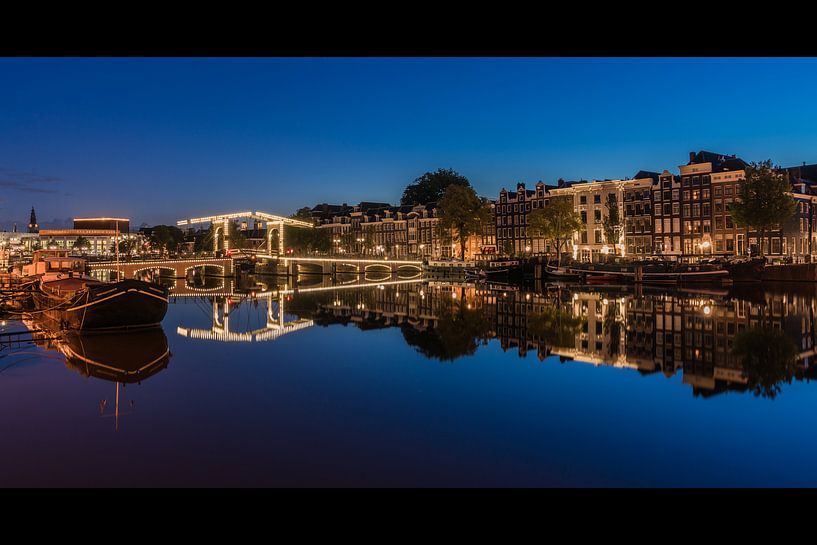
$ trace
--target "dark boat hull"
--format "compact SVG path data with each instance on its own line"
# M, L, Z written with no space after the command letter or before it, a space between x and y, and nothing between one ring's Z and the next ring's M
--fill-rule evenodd
M122 329L143 327L160 324L166 313L168 302L168 292L166 287L136 280L124 280L116 283L94 285L82 290L70 297L63 297L49 292L47 288L36 291L33 295L35 309L61 329L80 330L97 330Z

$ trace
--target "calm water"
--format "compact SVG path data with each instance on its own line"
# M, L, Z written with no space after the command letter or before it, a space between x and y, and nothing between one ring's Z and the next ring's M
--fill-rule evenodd
M663 290L631 291L543 286L515 289L387 278L330 287L304 277L298 293L265 279L245 278L239 286L214 279L194 287L179 279L162 330L117 336L59 337L0 349L0 435L4 440L0 485L397 485L630 486L817 485L817 435L810 420L817 410L817 384L811 383L817 300L813 287L678 292ZM36 322L6 321L3 332L43 328Z

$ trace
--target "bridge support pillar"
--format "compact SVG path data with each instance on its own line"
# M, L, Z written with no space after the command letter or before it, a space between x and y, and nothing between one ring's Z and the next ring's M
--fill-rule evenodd
M230 220L225 218L223 221L223 227L222 225L223 233L223 250L226 252L229 248L229 226Z

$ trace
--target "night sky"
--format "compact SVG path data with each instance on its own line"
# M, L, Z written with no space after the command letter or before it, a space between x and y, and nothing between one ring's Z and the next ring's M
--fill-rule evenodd
M480 194L495 198L501 188L524 182L631 177L638 169L676 171L693 149L735 154L750 162L769 158L784 166L817 162L817 59L0 59L0 228L24 227L33 204L42 227L65 225L73 216L129 216L133 225L171 223L185 216L250 209L288 215L300 207L321 202L398 201L404 187L423 172L450 167L467 176Z

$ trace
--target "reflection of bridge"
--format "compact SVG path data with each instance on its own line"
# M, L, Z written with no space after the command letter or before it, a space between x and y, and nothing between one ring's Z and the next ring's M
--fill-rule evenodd
M234 272L233 260L229 258L194 258L189 259L146 260L132 261L122 261L118 263L112 261L90 262L88 266L92 274L105 272L112 273L120 271L123 278L136 278L142 273L146 274L157 272L161 275L176 278L185 278L192 270L199 270L201 274L217 276L232 276Z
M302 265L320 269L320 274L331 275L346 273L359 274L363 273L410 274L412 278L422 274L422 261L410 260L360 259L319 257L279 257L278 261L285 267L289 276L295 277L304 272L308 272L305 266L302 271ZM267 256L259 255L259 257L265 257L269 258L274 256Z
M177 226L190 226L194 224L211 223L214 227L213 237L214 251L230 249L229 229L230 221L247 218L256 222L261 221L265 222L266 232L266 252L270 255L276 254L283 255L284 251L284 225L295 227L308 228L315 227L310 223L257 211L242 212L219 214L196 218L177 220ZM221 241L221 248L219 248L219 234ZM277 244L272 243L277 239Z
M210 329L185 328L181 326L177 327L177 333L182 336L194 339L211 340L226 342L260 342L274 340L286 334L312 326L313 320L301 319L287 322L284 318L284 300L277 296L277 305L272 305L276 297L272 292L265 296L267 308L265 325L261 328L245 332L234 332L229 329L231 312L234 305L232 299L213 300L212 325Z
M284 303L289 295L331 291L336 292L377 286L415 284L423 281L419 279L337 285L324 281L322 285L293 290L286 285L262 291L251 291L248 299L247 292L241 293L233 292L234 284L230 279L225 279L225 283L209 292L200 291L195 288L172 288L170 296L195 296L200 297L213 296L212 324L210 329L202 329L177 327L177 333L188 338L229 342L262 342L276 339L286 334L313 326L313 320L299 319L287 322L284 318ZM245 332L229 331L230 315L243 300L265 300L267 309L264 327ZM232 297L240 297L240 301L235 301Z

